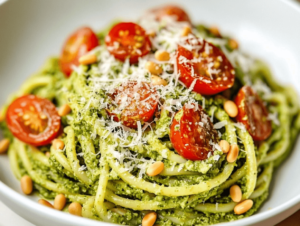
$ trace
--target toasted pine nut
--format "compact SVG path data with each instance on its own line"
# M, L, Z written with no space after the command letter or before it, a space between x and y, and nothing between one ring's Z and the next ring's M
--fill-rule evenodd
M230 149L230 145L229 144L226 140L221 140L219 143L219 145L223 153L228 153Z
M232 187L231 185L230 191L230 195L233 201L238 203L239 202L242 200L242 193L241 188L237 185L233 185Z
M5 153L8 149L10 144L10 140L8 139L4 139L0 141L0 154L1 154Z
M69 105L67 104L63 105L58 111L58 114L61 116L65 116L71 112L71 109Z
M232 49L237 49L238 47L238 42L237 41L233 39L229 39L228 42L228 46Z
M121 208L115 208L111 209L111 211L123 216L125 215L127 211L125 209Z
M227 161L230 163L232 163L236 161L239 153L239 149L238 145L234 144L232 145L231 145L230 149L227 155Z
M53 205L44 199L40 199L39 201L38 199L38 203L48 207L50 208L54 208Z
M218 28L219 27L213 26L209 28L209 30L212 34L216 36L220 36L220 33Z
M161 85L166 86L168 84L166 80L163 79L158 76L154 75L152 75L151 78L151 84L156 85Z
M162 74L163 70L161 66L153 62L149 61L148 61L145 66L148 71L153 75L158 75Z
M244 200L244 201L236 205L234 209L235 214L239 215L244 213L251 209L253 205L253 201L250 199L246 200Z
M53 205L55 209L60 210L62 210L65 206L66 202L66 198L64 194L60 194L56 196L54 201L54 205Z
M167 51L159 50L155 52L155 59L159 61L169 61L170 59L170 55Z
M191 27L187 26L185 27L184 27L181 33L181 36L186 37L184 36L188 36L191 32L192 33Z
M97 62L97 56L94 54L87 54L79 58L79 63L83 65L87 65L92 64Z
M149 166L147 170L147 174L150 176L155 176L159 174L163 171L164 167L164 163L160 161L158 161Z
M32 193L33 188L33 184L32 179L28 176L26 175L22 177L20 183L21 181L21 188L24 194L28 195Z
M49 159L50 155L50 152L46 152L45 154Z
M65 145L63 141L59 139L54 139L56 140L53 140L52 144L54 149L57 150L63 150Z
M157 218L157 214L155 212L151 212L147 214L146 214L143 219L142 222L142 226L153 226Z
M228 100L224 102L224 109L229 116L232 117L236 117L238 113L238 109L236 105L233 101L229 100Z
M78 216L82 216L82 207L78 202L74 202L70 204L68 209L70 214Z

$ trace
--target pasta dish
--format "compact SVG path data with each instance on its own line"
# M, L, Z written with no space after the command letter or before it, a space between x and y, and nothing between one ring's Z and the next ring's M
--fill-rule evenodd
M273 172L290 153L300 130L299 100L293 87L280 85L274 80L271 71L265 63L242 52L237 41L223 33L216 27L193 23L187 13L181 7L168 5L149 10L135 22L116 21L98 33L87 27L80 28L69 36L63 46L60 56L49 58L38 72L27 79L17 92L13 94L2 108L0 115L0 124L5 138L0 143L0 153L7 152L13 174L20 180L22 191L27 195L35 193L40 196L40 204L75 215L116 224L149 226L156 225L208 225L241 219L254 214L268 197Z

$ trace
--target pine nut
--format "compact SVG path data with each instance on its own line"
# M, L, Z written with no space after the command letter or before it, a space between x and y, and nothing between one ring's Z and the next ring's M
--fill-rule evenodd
M37 202L40 204L46 206L50 208L54 208L52 204L47 201L43 199L41 199Z
M235 214L239 215L244 213L251 209L253 205L253 201L249 199L248 200L244 200L244 201L236 205L234 209Z
M170 55L167 51L159 50L155 52L155 59L159 61L169 61L170 59Z
M8 149L10 144L10 140L8 139L4 139L0 141L0 154L4 154Z
M216 36L220 36L220 33L218 28L219 27L213 26L209 28L209 30L212 34Z
M157 218L157 214L155 212L151 212L147 214L146 214L143 219L142 222L142 226L153 226Z
M70 214L78 216L82 216L82 207L78 202L74 202L70 204L68 209Z
M228 42L228 46L232 49L238 49L238 45L237 41L233 39L229 39Z
M242 193L241 188L237 185L233 185L232 187L231 185L230 191L230 195L233 201L238 203L239 202L242 200Z
M149 166L147 170L147 174L150 176L155 176L159 174L163 171L164 167L164 163L159 161L157 162L156 162Z
M50 155L50 152L46 152L45 154L47 158L48 157L49 159Z
M192 33L191 27L187 26L185 27L184 27L181 33L182 38L183 37L187 36L191 33Z
M24 194L28 195L32 193L33 189L33 184L32 179L28 176L26 175L22 177L20 183L21 181L21 188Z
M230 149L230 145L229 144L226 140L221 140L219 143L219 145L223 153L228 153Z
M97 56L94 54L89 54L85 55L79 58L79 63L83 65L87 65L92 64L97 62Z
M232 101L230 100L228 100L224 102L224 109L229 116L232 117L236 117L238 113L238 109L236 104Z
M56 196L54 201L54 205L53 205L55 209L60 210L62 210L65 206L67 200L66 199L66 198L64 194L60 194Z
M227 155L227 161L230 163L232 163L236 161L239 153L239 149L238 145L234 144L232 145L231 146L229 152Z
M158 76L154 75L152 75L151 78L151 84L155 85L153 86L157 85L161 85L166 86L168 84L166 80L163 79Z
M163 70L161 66L153 62L149 61L148 61L145 66L146 69L153 75L158 75L162 74Z
M67 104L63 105L58 111L58 113L61 117L64 116L65 116L71 112L71 109L69 105Z
M59 139L54 139L56 140L53 140L52 144L54 149L57 150L63 150L65 145L63 141Z

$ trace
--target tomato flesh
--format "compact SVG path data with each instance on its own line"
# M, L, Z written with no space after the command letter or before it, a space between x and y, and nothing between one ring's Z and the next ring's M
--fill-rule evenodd
M223 91L233 86L234 82L234 69L230 62L221 50L212 44L204 40L200 40L195 38L193 38L185 44L193 50L189 50L181 45L178 46L176 62L180 75L179 79L188 87L194 86L192 90L203 95L213 95Z
M155 112L157 108L158 102L158 94L156 90L150 84L142 82L143 83L138 83L134 81L128 81L115 89L110 96L110 100L111 104L107 110L108 114L112 117L114 121L121 121L125 126L136 129L137 127L137 122L140 121L142 125L144 122L148 122L152 119Z
M245 126L247 130L255 141L262 141L268 138L271 134L272 130L272 126L270 120L268 120L268 111L260 97L258 96L250 86L245 86L240 89L235 99L235 102L238 107L238 114L236 120L241 123Z
M208 154L213 152L213 144L216 144L218 141L218 137L217 130L213 129L213 125L209 117L205 112L200 105L192 105L195 107L192 108L186 104L179 112L177 112L171 124L170 139L177 153L187 159L195 161L196 160L204 160L208 158Z
M132 63L137 63L139 58L145 56L150 52L151 48L151 43L149 38L145 31L142 27L137 24L129 22L123 22L114 26L110 31L105 40L107 47L108 51L117 59L124 62L128 57L131 64Z
M155 15L157 20L161 20L164 16L172 16L177 20L175 21L183 22L187 22L191 24L191 21L187 13L181 8L177 6L173 5L167 5L163 7L156 8L150 11L151 13Z
M31 145L38 146L46 145L51 143L53 139L57 136L60 130L61 126L61 119L57 112L55 105L47 99L40 98L36 96L32 95L27 95L19 98L12 102L7 111L6 118L7 125L9 129L15 137L24 142Z
M85 54L99 45L99 42L97 37L95 33L88 27L82 27L74 32L66 41L62 49L59 62L61 70L64 72L67 77L69 77L73 70L73 65L78 67L79 63L79 58Z

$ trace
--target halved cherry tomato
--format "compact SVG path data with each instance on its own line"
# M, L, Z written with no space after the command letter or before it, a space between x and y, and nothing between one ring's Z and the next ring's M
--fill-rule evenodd
M137 128L137 121L140 121L142 125L145 122L152 120L154 114L157 108L158 102L158 94L156 90L148 83L138 83L134 81L128 81L115 89L110 97L111 104L107 110L108 114L113 117L114 121L120 121L126 126L132 128Z
M205 112L200 105L192 104L186 104L181 110L177 112L171 124L170 139L177 153L187 159L195 161L196 160L203 160L207 159L209 153L213 151L213 145L211 144L216 144L218 141L218 136L217 132L214 128L209 116Z
M190 23L191 25L191 21L188 15L183 9L178 6L172 5L168 5L161 7L150 10L150 14L151 13L155 14L157 20L161 20L164 16L174 16L176 19L176 21L180 21L180 22L184 21Z
M180 80L188 87L193 86L193 91L194 91L203 95L213 95L217 93L221 92L233 86L235 77L234 74L234 69L230 62L221 50L212 44L204 40L200 40L196 38L191 38L194 40L188 40L186 45L192 48L192 50L189 50L180 45L178 46L177 55L177 66L180 73Z
M268 114L269 114L267 109L264 105L261 99L250 86L243 86L239 91L235 99L235 102L238 108L238 114L236 118L238 122L241 122L245 126L247 130L255 141L261 141L267 139L270 135L272 131L272 126L270 120L268 120Z
M62 49L62 51L60 57L60 62L59 60L61 70L65 73L68 78L73 71L72 66L73 65L78 66L79 64L79 58L100 44L97 37L95 33L88 27L82 27L74 32L66 41Z
M52 141L58 134L60 130L61 124L61 119L57 112L55 105L47 99L40 98L36 96L32 95L27 95L19 98L12 102L7 111L6 117L6 121L9 129L15 137L24 142L31 145L38 146L50 144Z
M110 31L105 40L107 47L108 51L117 59L124 62L128 57L131 63L138 63L138 58L146 55L150 52L151 48L151 43L149 38L145 31L142 27L137 24L129 22L123 22L114 26Z

